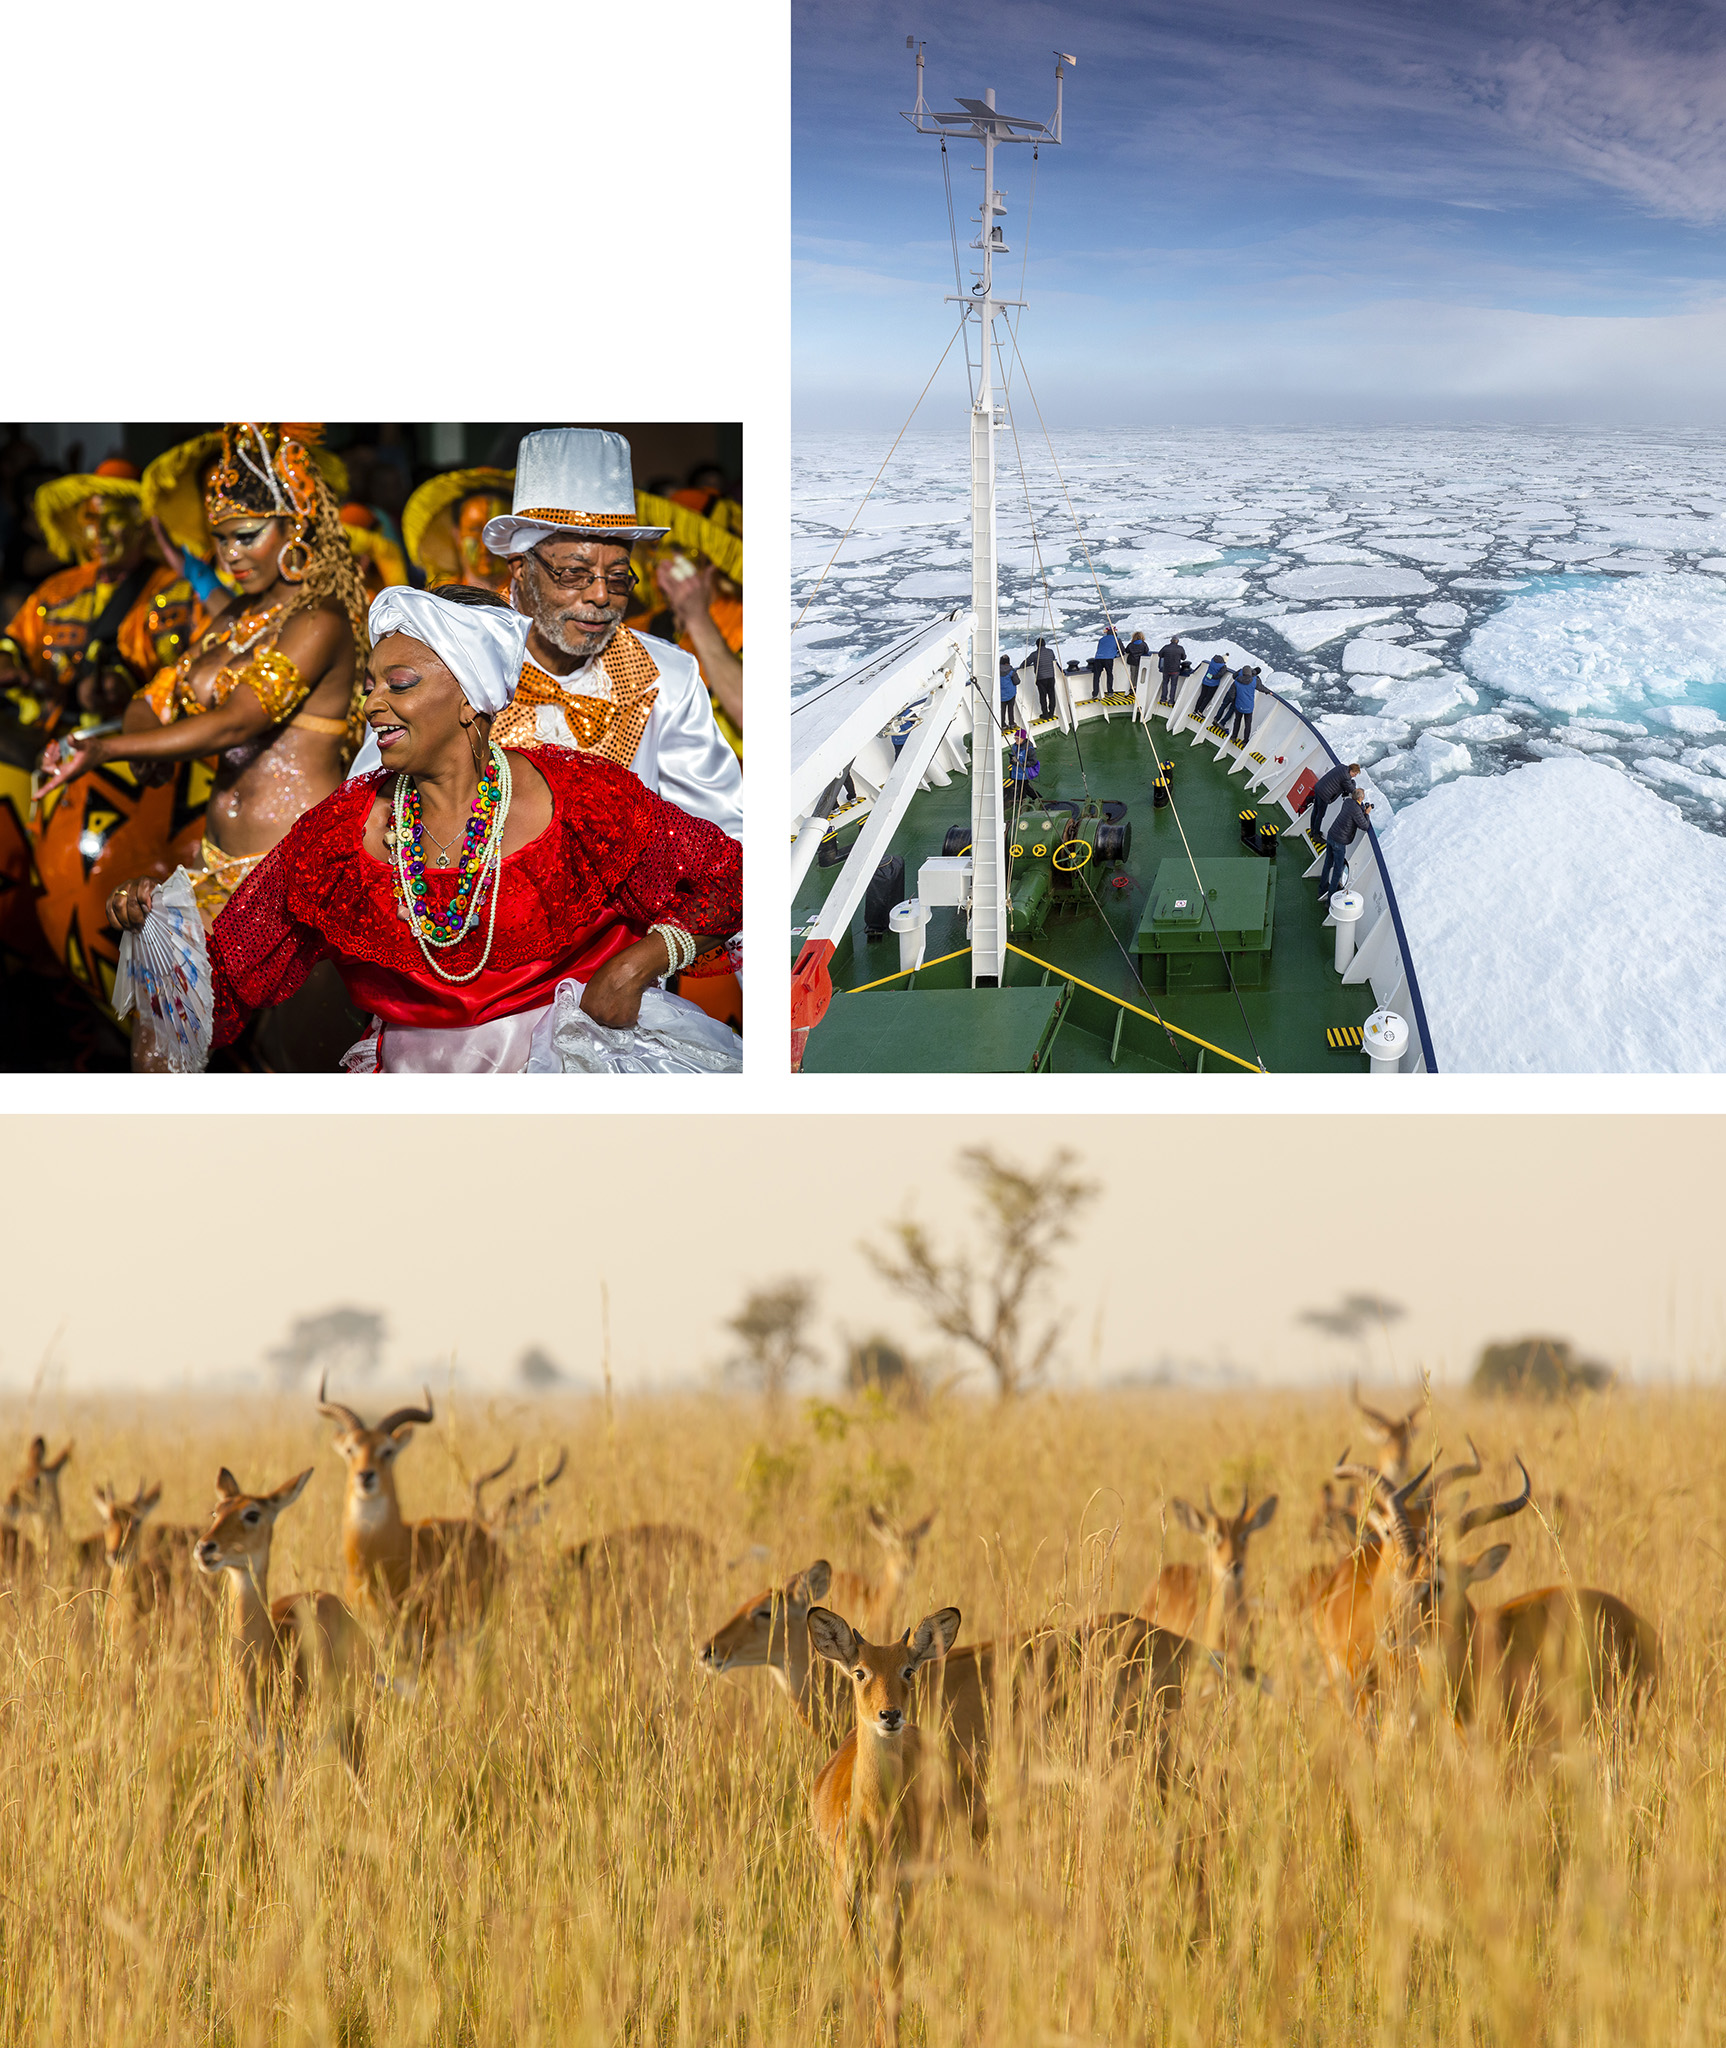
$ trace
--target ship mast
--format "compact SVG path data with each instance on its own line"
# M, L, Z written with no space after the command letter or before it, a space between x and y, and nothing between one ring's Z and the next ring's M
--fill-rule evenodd
M970 425L973 637L972 679L979 698L972 706L972 985L998 987L1003 972L1008 919L1001 757L994 730L999 715L995 433L997 421L993 384L993 321L998 311L1024 302L994 296L992 257L1008 253L1000 221L1005 213L1005 193L995 188L994 153L999 144L1060 144L1063 73L1077 59L1057 53L1055 113L1049 123L998 114L993 87L979 100L960 97L957 110L935 114L925 105L923 46L908 36L906 45L916 51L917 97L915 108L903 115L919 133L970 135L981 143L983 186L975 248L981 251L981 266L969 296L947 295L949 302L961 304L963 320L976 323L979 369L973 381Z

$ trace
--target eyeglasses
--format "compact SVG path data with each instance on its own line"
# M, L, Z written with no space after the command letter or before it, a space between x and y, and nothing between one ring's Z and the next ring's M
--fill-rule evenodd
M549 563L536 548L528 553L544 576L558 588L579 592L600 584L609 595L627 598L634 589L635 577L633 567L627 564L607 571L588 565L557 567Z

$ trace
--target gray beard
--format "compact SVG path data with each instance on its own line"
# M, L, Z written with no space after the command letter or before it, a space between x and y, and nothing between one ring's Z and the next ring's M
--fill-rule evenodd
M614 638L621 622L620 617L611 621L602 637L596 642L589 638L577 635L569 628L560 623L555 625L541 624L540 629L550 643L582 665L598 660Z

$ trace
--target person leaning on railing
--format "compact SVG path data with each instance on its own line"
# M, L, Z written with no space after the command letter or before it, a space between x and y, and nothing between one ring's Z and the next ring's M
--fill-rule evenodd
M1326 902L1341 883L1347 864L1347 853L1355 838L1368 829L1372 806L1351 793L1345 797L1328 824L1325 835L1326 857L1321 879L1320 902Z

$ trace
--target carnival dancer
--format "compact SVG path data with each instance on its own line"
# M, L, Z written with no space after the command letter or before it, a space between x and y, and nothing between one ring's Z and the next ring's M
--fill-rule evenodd
M75 565L50 577L20 606L0 640L0 688L11 698L22 723L41 723L45 735L72 717L101 718L116 714L163 663L177 660L187 644L193 617L193 595L177 566L166 565L156 551L144 516L142 484L133 464L116 458L100 463L93 473L59 477L37 489L36 518L56 556Z
M209 755L221 757L208 803L201 870L193 877L199 908L208 926L234 890L300 815L338 787L360 739L365 618L358 573L333 494L311 459L308 431L240 422L224 427L221 453L206 486L206 513L220 566L240 595L211 597L212 625L183 656L132 701L117 735L69 738L48 770L44 793L115 760L145 767Z
M741 851L733 839L655 797L620 766L594 753L547 745L526 753L498 745L494 726L519 677L531 622L476 586L449 586L439 594L392 587L372 605L368 740L346 785L301 818L233 896L208 935L217 1046L236 1036L250 1010L288 997L318 960L333 959L355 1003L375 1014L376 1028L344 1061L350 1071L522 1071L535 1047L535 1030L578 985L580 1012L610 1030L635 1025L648 986L688 962L703 937L734 931L741 915ZM141 928L154 891L142 880L116 892L109 913L122 928Z
M400 526L407 557L424 574L428 588L454 582L481 585L507 597L514 564L491 553L482 537L488 521L508 511L515 472L493 467L475 467L443 472L419 486L405 502Z
M622 627L635 581L630 552L637 542L662 538L667 528L639 524L627 439L595 429L554 428L529 434L519 444L512 512L491 519L484 529L485 546L513 563L512 602L531 622L519 685L495 735L504 746L557 745L599 755L629 769L651 791L736 838L742 831L741 765L717 727L696 659L670 643Z

